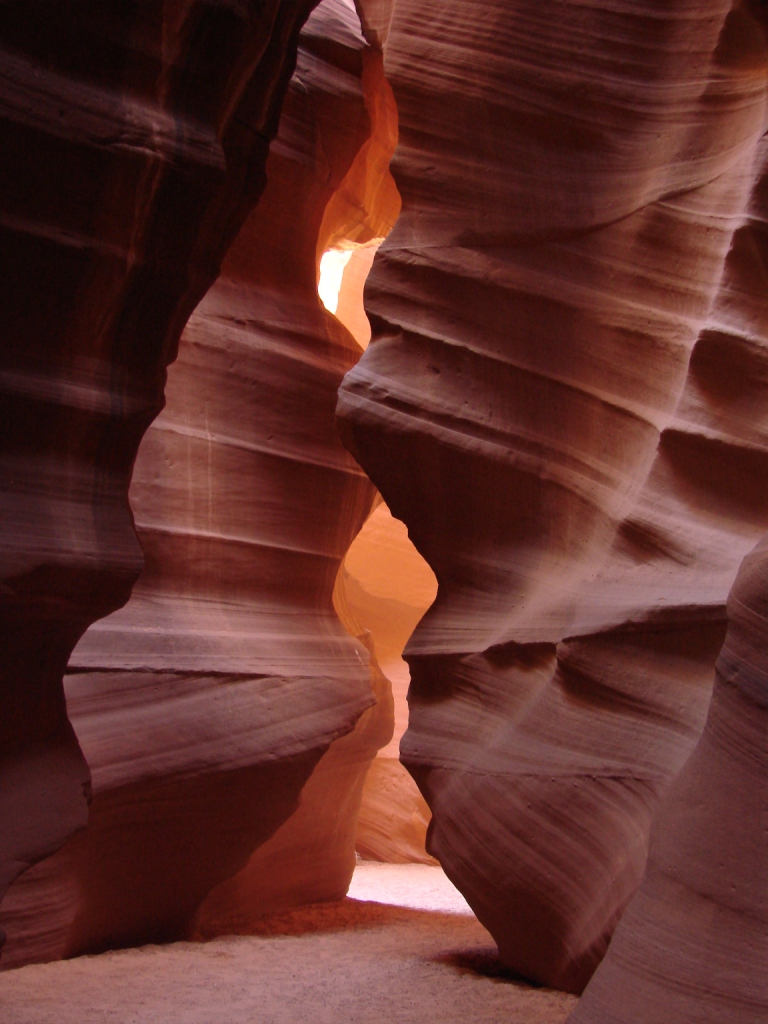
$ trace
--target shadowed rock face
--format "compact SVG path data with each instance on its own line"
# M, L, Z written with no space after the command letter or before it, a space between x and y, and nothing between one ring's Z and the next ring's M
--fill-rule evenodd
M73 647L91 623L125 603L143 562L126 497L131 471L141 436L162 407L166 365L173 359L183 324L218 272L221 257L264 186L264 161L295 58L296 36L313 1L224 4L205 2L50 3L32 0L0 6L0 119L3 274L0 280L2 425L1 488L3 531L0 597L0 821L0 893L31 863L50 852L85 823L89 774L66 714L61 678Z
M666 1019L686 1024L729 1020L737 1024L759 1024L768 1015L768 877L768 666L765 655L768 630L768 538L744 559L728 601L728 633L717 664L715 686L705 730L693 754L673 784L653 823L649 857L642 884L618 926L607 955L569 1020L575 1024L644 1024Z
M344 896L353 870L355 821L365 772L378 746L385 742L388 723L374 703L367 651L345 632L332 607L332 591L341 559L370 509L375 490L338 440L334 423L336 390L360 352L352 337L318 302L315 254L323 233L356 227L359 236L381 232L381 212L368 214L358 196L367 176L356 166L378 128L375 67L364 74L364 61L382 62L363 41L354 9L337 0L324 0L301 34L297 65L267 166L269 185L224 258L221 276L191 316L166 384L166 407L147 433L136 461L129 497L146 566L127 606L90 628L71 657L65 684L69 713L94 776L90 828L59 854L22 877L7 896L2 917L10 937L4 966L115 945L242 928L267 911Z
M400 753L434 812L428 846L492 932L508 965L545 984L579 992L604 954L610 934L643 873L652 814L704 727L715 659L725 630L725 599L741 559L768 525L765 485L765 316L763 218L747 212L761 193L759 142L766 125L766 46L758 6L722 2L573 5L522 2L476 4L395 2L370 6L400 114L400 142L392 170L403 200L402 217L376 257L366 291L373 341L342 387L337 412L345 441L438 576L439 594L405 650L411 671L410 722Z

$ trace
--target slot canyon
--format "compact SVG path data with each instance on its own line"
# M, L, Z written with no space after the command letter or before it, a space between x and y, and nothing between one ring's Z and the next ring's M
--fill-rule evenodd
M768 5L750 0L0 0L0 437L0 1019L6 1024L502 1022L537 1024L764 1024L768 1016Z

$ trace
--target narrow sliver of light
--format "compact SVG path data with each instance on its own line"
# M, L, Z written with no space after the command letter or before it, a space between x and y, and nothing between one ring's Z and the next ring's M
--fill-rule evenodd
M335 314L338 306L339 296L345 269L353 253L353 249L340 250L330 249L323 254L320 261L320 270L318 286L318 293L321 300L328 311Z

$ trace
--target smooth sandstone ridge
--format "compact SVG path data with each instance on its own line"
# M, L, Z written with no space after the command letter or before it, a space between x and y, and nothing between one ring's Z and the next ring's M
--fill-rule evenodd
M221 258L265 185L264 166L295 57L298 31L313 6L312 1L218 4L203 0L83 5L33 0L3 5L0 15L0 234L4 256L0 284L2 427L0 494L3 522L0 582L0 894L31 864L50 853L86 823L90 783L88 768L66 714L62 677L72 650L91 623L125 604L143 563L126 494L141 437L162 406L166 371L187 318L217 276Z
M302 31L295 71L267 166L267 189L225 256L220 277L190 318L168 376L165 409L148 431L136 461L129 498L146 566L127 606L90 628L70 658L66 683L69 714L94 777L89 828L59 853L25 874L7 895L0 916L9 938L2 965L67 956L107 946L240 930L267 912L344 896L354 867L357 811L367 765L391 731L387 701L374 702L387 685L363 646L348 635L336 616L331 599L339 564L370 509L375 491L339 441L334 424L335 391L360 352L353 338L318 302L316 254L331 231L376 237L386 229L380 210L366 213L361 186L372 173L385 173L391 152L371 157L372 137L378 131L376 67L364 68L364 61L381 59L365 45L354 10L337 0L324 0Z
M607 954L570 1019L571 1024L649 1024L665 1019L683 1024L723 1021L735 1024L758 1024L768 1018L768 783L768 661L765 648L768 629L768 537L744 559L728 601L729 630L717 664L715 687L705 730L695 750L671 788L653 824L649 858L642 884L618 927Z
M725 623L725 600L740 561L767 527L764 218L760 165L768 80L764 7L723 1L594 5L528 2L482 4L470 18L465 3L398 1L370 6L371 38L384 43L385 69L399 109L400 142L392 167L403 202L401 218L376 256L365 294L373 341L341 387L337 416L346 443L438 577L438 596L405 649L411 675L409 726L400 753L433 812L428 848L497 940L504 961L527 977L579 993L605 953L610 934L643 875L652 815L702 732Z

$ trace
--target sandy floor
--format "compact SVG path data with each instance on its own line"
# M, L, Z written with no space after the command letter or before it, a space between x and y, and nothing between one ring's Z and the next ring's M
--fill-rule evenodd
M561 1024L576 1001L573 997L524 985L509 974L498 962L492 940L439 868L420 865L359 865L347 900L306 909L265 921L255 935L225 937L205 943L180 943L114 952L57 963L31 966L0 975L0 1021L7 1024L421 1024Z

